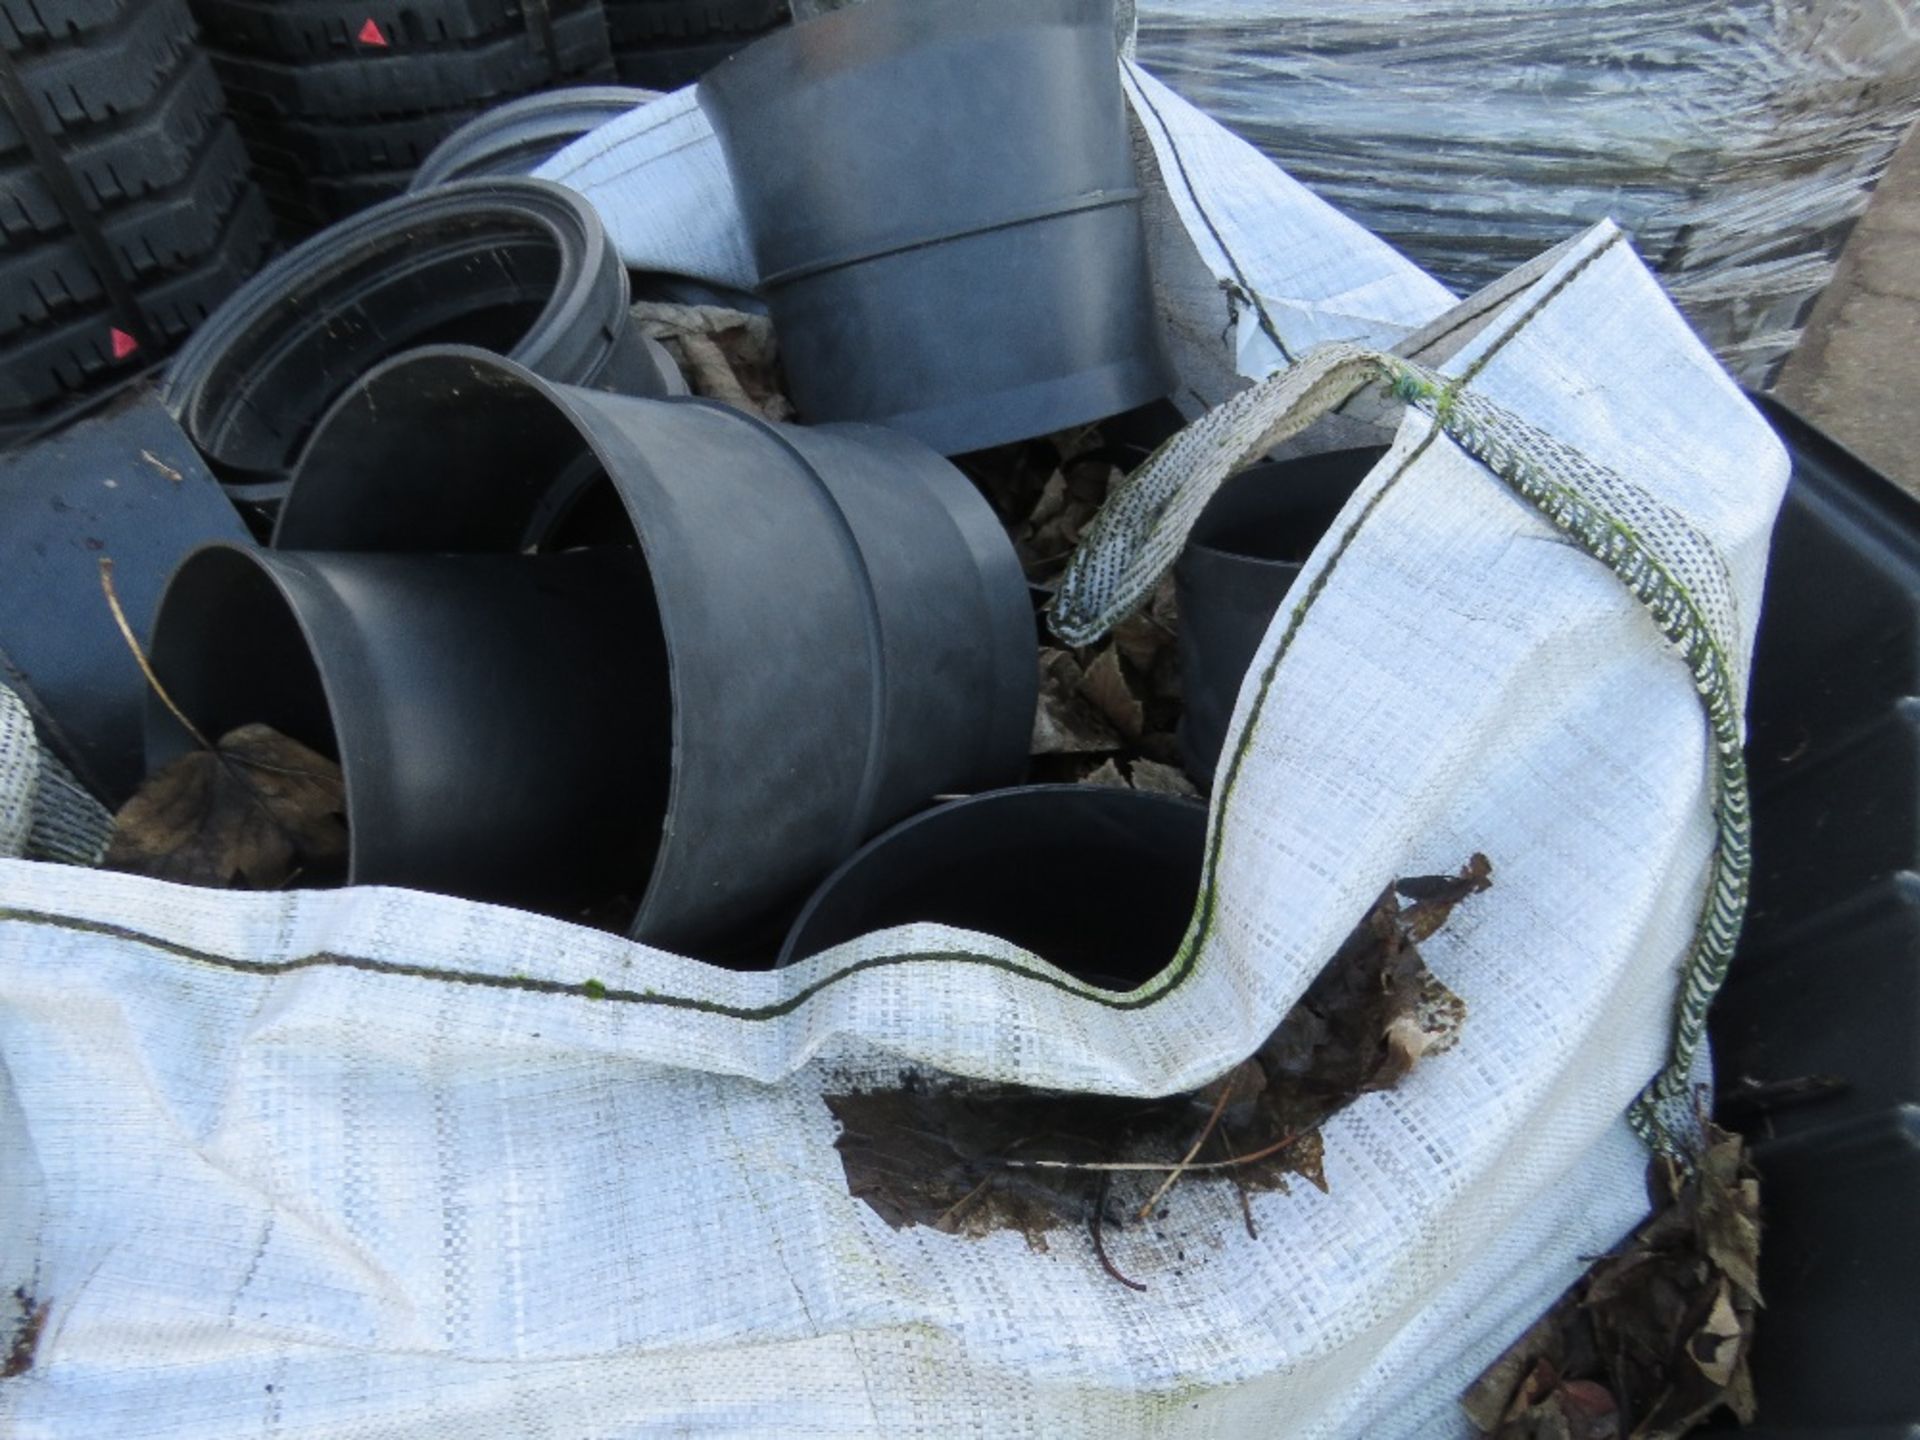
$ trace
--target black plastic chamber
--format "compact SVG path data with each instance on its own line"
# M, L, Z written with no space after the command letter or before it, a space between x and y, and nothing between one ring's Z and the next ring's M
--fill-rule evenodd
M1203 787L1211 782L1245 675L1278 609L1310 553L1350 497L1385 452L1385 447L1368 447L1252 466L1231 478L1208 503L1193 528L1174 571L1180 626L1178 640L1184 707L1177 735L1183 767Z
M317 432L278 521L276 549L367 552L407 557L611 551L643 560L648 604L624 611L624 622L658 628L665 657L646 674L646 694L670 713L670 777L655 859L636 881L635 935L662 945L699 944L792 902L871 834L940 795L1015 781L1024 767L1037 693L1032 609L1015 553L987 503L951 465L905 434L869 426L779 427L713 401L614 396L553 384L510 362L472 349L438 348L389 362L346 395ZM503 693L523 685L514 662L502 660L490 682ZM522 744L546 744L537 726L527 727Z
M1711 1016L1715 1066L1722 1105L1744 1106L1747 1084L1816 1083L1802 1103L1728 1113L1746 1128L1762 1178L1761 1286L1767 1303L1756 1327L1753 1365L1761 1419L1755 1434L1904 1437L1920 1433L1920 1224L1920 761L1920 503L1770 398L1756 398L1793 456L1793 478L1776 526L1750 687L1747 751L1752 784L1754 865L1750 910L1737 957ZM1845 1088L1821 1099L1828 1080Z
M641 394L667 393L679 380L670 358L630 322L626 271L591 208L580 196L548 182L513 178L466 181L387 201L318 234L262 271L221 306L173 361L161 397L219 476L234 487L286 482L314 427L334 399L381 361L411 348L439 343L470 344L512 357L536 372L568 383Z
M700 81L700 100L724 146L780 341L791 397L806 420L873 420L908 432L949 455L1041 434L1116 414L1169 394L1173 381L1160 342L1114 40L1112 0L875 0L785 29L722 63Z
M787 965L875 931L918 922L934 922L1004 938L1093 985L1124 992L1143 984L1173 959L1195 909L1204 851L1206 808L1190 799L1091 785L1045 785L1002 790L950 802L906 821L868 844L819 887L789 932L779 963Z

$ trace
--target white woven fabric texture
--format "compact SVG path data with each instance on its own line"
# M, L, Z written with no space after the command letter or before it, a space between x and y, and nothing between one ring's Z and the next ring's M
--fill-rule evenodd
M11 689L0 684L0 856L20 856L26 853L40 776L41 756L35 729L25 705Z
M83 865L97 864L104 853L111 829L111 816L54 755L42 749L27 706L12 689L0 683L0 856L16 856Z
M782 972L735 974L542 918L391 889L259 896L200 891L61 866L0 859L0 1288L45 1308L33 1368L0 1388L0 1432L23 1437L628 1437L653 1434L1420 1437L1458 1433L1457 1391L1643 1210L1643 1152L1621 1115L1662 1059L1711 848L1706 727L1686 670L1618 582L1414 413L1381 464L1305 577L1325 582L1284 656L1270 633L1227 740L1246 755L1209 821L1218 839L1192 966L1127 1010L996 940L918 926L870 937ZM894 1231L847 1192L822 1091L915 1068L1144 1096L1195 1086L1255 1048L1391 877L1451 868L1478 850L1496 878L1425 951L1469 1011L1459 1045L1328 1124L1325 1196L1308 1186L1252 1198L1260 1239L1248 1239L1231 1189L1185 1185L1164 1224L1110 1231L1113 1258L1148 1291L1118 1286L1072 1230L1038 1253L1017 1237ZM1445 365L1493 402L1640 484L1719 548L1730 575L1737 663L1745 667L1786 459L1609 226L1568 248ZM1434 294L1367 250L1343 271L1350 228L1276 178L1265 202L1295 216L1293 279L1254 278L1284 328L1356 313L1383 338L1432 318ZM928 957L959 939L1012 969ZM589 190L624 238L631 200ZM595 978L607 998L528 987Z

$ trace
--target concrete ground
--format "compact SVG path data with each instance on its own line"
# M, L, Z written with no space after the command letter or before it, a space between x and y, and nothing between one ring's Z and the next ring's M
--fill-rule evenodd
M1909 490L1920 495L1920 129L1906 140L1845 247L1836 277L1816 305L1803 338L1780 375L1774 391L1786 403Z

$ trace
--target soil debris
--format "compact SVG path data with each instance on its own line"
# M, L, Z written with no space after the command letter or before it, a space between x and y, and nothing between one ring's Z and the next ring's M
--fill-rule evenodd
M1758 1308L1759 1185L1740 1137L1704 1121L1708 1143L1690 1172L1659 1156L1648 1174L1654 1212L1621 1247L1601 1259L1467 1390L1461 1404L1480 1433L1502 1440L1677 1440L1723 1407L1744 1424L1753 1421L1756 1403L1747 1362Z
M20 1310L20 1318L5 1360L0 1366L0 1379L15 1378L31 1370L36 1360L39 1341L50 1307L49 1302L39 1301L22 1287L13 1291L13 1297Z
M1490 886L1492 868L1477 854L1457 875L1406 880L1384 891L1293 1009L1254 1054L1199 1091L1150 1101L909 1076L898 1089L847 1092L824 1097L842 1132L836 1141L850 1192L897 1229L918 1225L969 1237L1010 1229L1043 1251L1053 1230L1083 1224L1104 1270L1123 1285L1145 1288L1118 1269L1106 1243L1112 1232L1149 1218L1177 1184L1231 1183L1242 1193L1285 1189L1295 1175L1325 1191L1320 1125L1362 1094L1394 1087L1417 1062L1453 1044L1466 1007L1426 968L1411 932L1414 924L1430 937L1460 902Z
M149 775L118 813L104 867L182 883L227 888L278 889L297 877L309 886L343 878L347 854L344 789L339 765L266 725L249 724L230 731L211 749L195 749Z

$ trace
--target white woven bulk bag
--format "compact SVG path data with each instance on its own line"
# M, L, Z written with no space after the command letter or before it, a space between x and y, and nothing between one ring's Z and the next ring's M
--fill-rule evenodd
M1341 270L1351 228L1279 178L1263 187L1223 141L1213 153L1248 192L1219 213L1287 212L1297 260L1230 252L1289 359L1273 378L1225 402L1116 496L1062 592L1061 626L1094 629L1176 550L1182 523L1233 459L1338 404L1348 425L1393 424L1394 445L1313 556L1243 688L1209 822L1210 860L1188 945L1136 996L1092 991L996 939L923 925L875 935L776 973L732 973L541 917L400 890L226 894L18 859L0 862L0 1290L15 1291L32 1366L0 1387L0 1419L18 1436L621 1437L647 1434L1428 1436L1463 1431L1455 1395L1644 1209L1645 1146L1626 1114L1672 1053L1683 970L1711 981L1744 871L1736 725L1785 455L1611 227L1601 226L1499 291L1437 321L1433 291L1368 250L1372 282ZM1109 1233L1114 1259L1148 1290L1119 1286L1071 1231L1038 1252L1016 1235L894 1230L848 1191L823 1093L916 1071L1135 1096L1184 1091L1225 1071L1267 1036L1390 878L1450 869L1476 850L1492 858L1496 883L1422 949L1468 1012L1458 1045L1325 1126L1327 1187L1253 1196L1254 1240L1229 1187L1185 1185L1167 1223ZM1318 342L1400 343L1402 357Z

